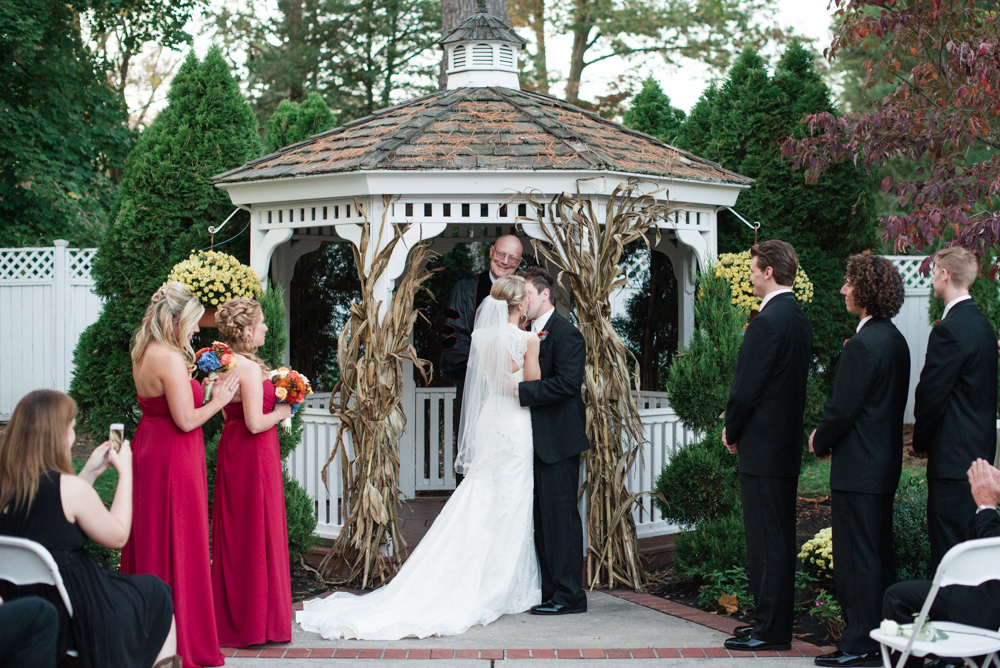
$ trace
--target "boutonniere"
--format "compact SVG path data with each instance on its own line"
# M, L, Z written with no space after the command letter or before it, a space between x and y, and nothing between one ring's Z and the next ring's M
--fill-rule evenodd
M844 340L843 348L844 346L845 348L847 344L850 340L850 338L848 338Z
M933 321L932 326L932 327L937 325L937 324L941 322L941 319L937 319Z
M538 338L542 341L543 341L548 337L549 333L547 330L542 330L538 332Z

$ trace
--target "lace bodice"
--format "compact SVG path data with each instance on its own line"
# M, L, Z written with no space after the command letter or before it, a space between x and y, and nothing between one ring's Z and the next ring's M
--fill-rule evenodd
M507 347L512 359L519 369L519 373L523 376L524 359L526 352L528 339L532 336L531 332L522 330L512 323L507 323L505 332Z

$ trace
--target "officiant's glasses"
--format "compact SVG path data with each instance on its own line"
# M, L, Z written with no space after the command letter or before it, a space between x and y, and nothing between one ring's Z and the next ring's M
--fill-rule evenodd
M508 254L498 251L494 247L494 257L502 263L505 264L512 264L516 265L520 264L522 257L517 255Z

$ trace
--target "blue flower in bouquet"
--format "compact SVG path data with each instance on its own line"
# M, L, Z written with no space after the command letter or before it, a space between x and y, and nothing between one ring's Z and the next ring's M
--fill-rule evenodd
M197 366L202 372L209 373L222 367L221 363L216 355L210 353L200 355L197 360Z

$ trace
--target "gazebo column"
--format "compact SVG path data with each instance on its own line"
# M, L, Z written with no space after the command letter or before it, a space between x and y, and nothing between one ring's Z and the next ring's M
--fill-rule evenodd
M319 249L323 242L318 240L305 239L282 244L273 250L272 257L272 275L275 282L283 288L283 298L285 313L285 329L290 338L290 284L294 274L295 265L301 256ZM290 344L286 344L283 354L283 364L287 365L290 361Z
M395 281L404 273L409 250L422 241L439 235L446 229L447 223L422 223L409 226L394 249L384 272L376 279L374 299L382 301L379 313L380 322L386 316L391 305ZM403 360L403 389L401 405L407 420L407 428L398 440L398 452L400 464L399 490L410 499L415 496L416 486L415 429L416 393L412 361ZM397 228L388 224L385 214L385 202L371 198L368 208L367 218L370 223L368 246L362 259L366 276L371 272L375 257L396 237ZM337 234L349 241L360 251L363 229L360 224L337 225ZM409 338L412 344L412 331Z
M262 229L260 224L261 216L260 212L255 211L252 215L250 240L251 244L250 255L250 266L261 283L262 288L266 288L270 261L275 249L291 239L293 232L292 228L270 228Z

